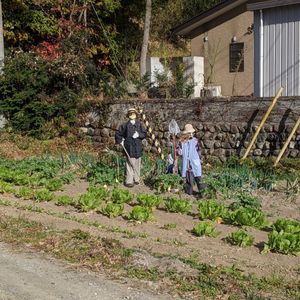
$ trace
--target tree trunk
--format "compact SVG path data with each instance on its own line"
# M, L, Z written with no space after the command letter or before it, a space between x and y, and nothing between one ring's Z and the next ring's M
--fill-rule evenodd
M3 29L2 12L2 5L1 0L0 1L0 73L2 73L2 71L4 64L4 46Z
M140 64L140 77L143 78L146 73L146 63L148 48L149 37L151 20L151 13L152 5L151 0L146 0L146 11L144 27L144 31L142 47L141 51Z

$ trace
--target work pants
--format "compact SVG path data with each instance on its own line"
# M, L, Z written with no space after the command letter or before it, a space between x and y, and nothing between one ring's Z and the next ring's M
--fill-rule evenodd
M140 181L140 175L141 161L141 157L139 158L128 158L127 156L126 167L126 177L125 184L131 184L136 183L137 185Z
M186 193L190 195L194 194L193 193L193 184L194 178L199 192L200 193L202 192L204 187L201 183L201 176L195 178L192 171L187 171L186 178L185 193Z

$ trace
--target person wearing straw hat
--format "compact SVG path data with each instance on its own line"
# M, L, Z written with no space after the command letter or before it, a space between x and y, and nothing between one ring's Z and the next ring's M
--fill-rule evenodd
M115 139L116 143L122 146L126 155L126 171L125 186L132 187L136 184L140 184L140 178L141 158L143 150L142 141L146 136L146 130L143 126L137 119L137 112L135 108L130 108L127 112L127 116L129 120L123 124L119 127L115 134Z
M192 195L193 191L193 184L194 178L197 185L200 194L203 191L204 187L201 183L202 170L201 163L201 157L199 144L198 139L194 136L195 130L191 124L186 124L179 140L179 143L177 147L177 151L178 155L182 156L181 174L182 178L186 180L185 191L187 194Z

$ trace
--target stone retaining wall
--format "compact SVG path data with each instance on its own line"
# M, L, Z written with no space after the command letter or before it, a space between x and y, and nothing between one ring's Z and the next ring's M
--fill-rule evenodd
M175 119L182 130L186 123L191 123L197 131L195 135L199 138L203 156L214 156L223 160L232 155L243 155L250 140L268 108L271 103L272 99L265 99L249 97L231 97L229 98L212 98L190 99L121 101L104 104L105 110L91 112L81 130L91 136L97 146L113 144L115 129L126 120L126 110L131 107L141 107L146 114L149 122L159 140L164 151L168 149L168 125L171 119ZM250 155L260 157L277 156L279 152L300 115L300 98L285 98L280 99L271 113L259 135ZM284 156L293 157L300 157L300 129L299 127ZM148 146L154 153L156 149L151 144L151 139L148 139Z

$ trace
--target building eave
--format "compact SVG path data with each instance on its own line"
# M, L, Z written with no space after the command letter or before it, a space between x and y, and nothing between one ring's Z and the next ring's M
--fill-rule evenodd
M200 34L206 30L206 25L211 22L218 19L226 14L230 17L233 17L233 9L237 9L238 13L248 10L246 4L249 0L225 0L220 3L212 8L206 11L184 23L172 29L172 34L178 35L189 38L192 38Z
M300 4L300 0L269 0L265 1L262 1L254 3L251 3L247 5L247 10L251 10L251 11L263 9L278 7L283 6L298 4Z

